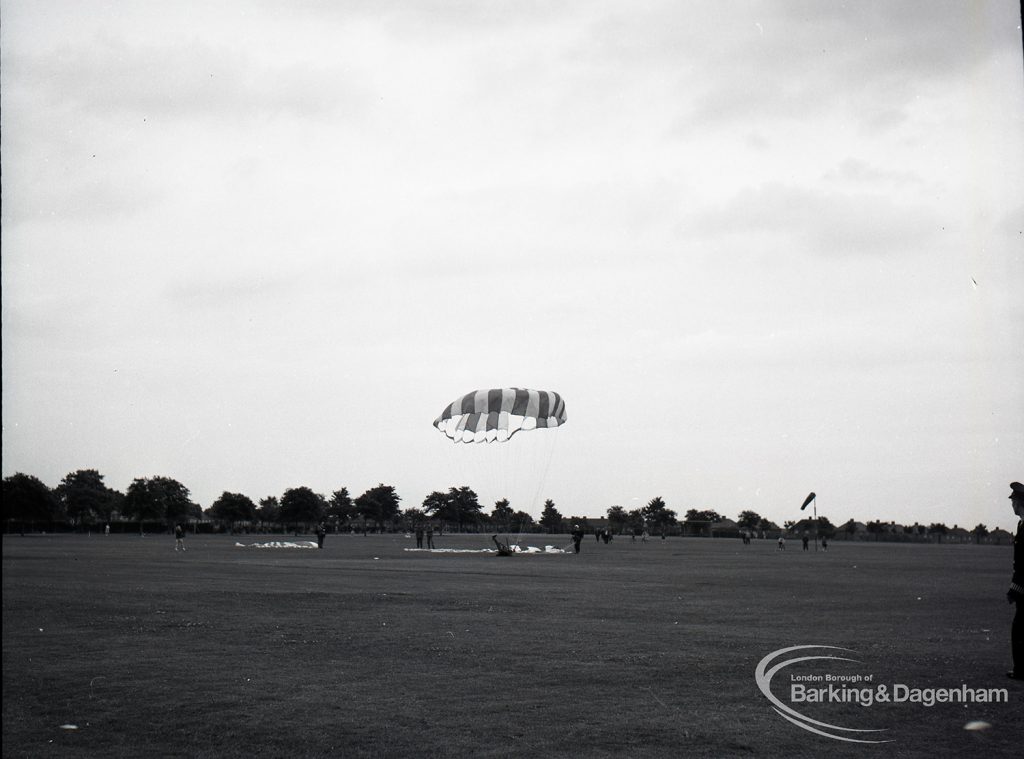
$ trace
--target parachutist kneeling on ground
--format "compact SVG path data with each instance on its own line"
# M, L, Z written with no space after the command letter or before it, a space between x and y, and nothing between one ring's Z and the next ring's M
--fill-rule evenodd
M507 541L504 543L498 540L497 535L492 535L492 540L497 547L499 557L500 556L509 556L513 555L513 551Z

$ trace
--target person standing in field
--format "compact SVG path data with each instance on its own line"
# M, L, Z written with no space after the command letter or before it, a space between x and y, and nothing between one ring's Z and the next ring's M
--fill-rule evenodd
M433 526L431 523L427 528L426 532L427 546L428 549L434 549L433 537L434 533Z
M802 536L802 544L804 552L809 550L809 537L805 532Z
M1024 485L1018 482L1012 482L1010 499L1013 510L1019 520L1013 544L1013 569L1010 588L1007 593L1008 603L1017 605L1011 627L1011 650L1014 669L1006 673L1008 677L1017 680L1024 680L1024 609L1024 537Z
M415 530L416 546L419 550L423 548L424 534L424 530L422 525L417 525Z
M580 553L581 544L583 537L583 532L579 525L574 525L571 534L572 541L574 546L574 550L576 554Z
M324 522L321 521L318 525L316 529L317 540L318 544L318 549L323 549L325 539L327 531Z
M785 542L784 535L780 533L780 535L778 539L778 550L785 550Z
M110 531L110 527L109 523L105 525L104 534L109 537Z
M184 530L181 524L176 524L174 529L175 537L175 551L179 550L184 551L186 550L184 542Z

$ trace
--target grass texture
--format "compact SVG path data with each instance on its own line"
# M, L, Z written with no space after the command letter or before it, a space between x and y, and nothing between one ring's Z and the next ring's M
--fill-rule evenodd
M328 536L324 550L239 548L259 536L188 536L186 553L176 553L172 536L5 536L3 540L3 757L846 757L1016 756L1024 736L1024 685L1008 680L1010 607L1003 600L1012 561L1009 547L833 543L828 552L776 551L773 541L682 539L584 541L581 555L496 556L410 552L413 541L403 536ZM843 668L918 688L1007 688L1009 704L821 704L802 711L837 725L885 728L890 743L879 746L839 742L804 731L778 716L753 681L757 662L776 649L803 643L851 648L860 663ZM488 548L488 535L439 537L437 547ZM528 536L525 544L566 546L567 536ZM971 719L991 723L987 731L964 730ZM778 675L772 691L784 698L789 685ZM804 672L828 671L808 663Z

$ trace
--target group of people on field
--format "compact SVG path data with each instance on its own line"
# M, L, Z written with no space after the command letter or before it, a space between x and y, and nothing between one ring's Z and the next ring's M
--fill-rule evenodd
M419 524L415 529L416 548L421 548L434 549L434 530L433 525L429 524L425 527ZM424 538L426 538L426 546L424 546Z
M809 551L809 545L810 539L806 533L801 535L801 540L803 551ZM780 533L778 540L778 550L785 550L786 546L784 533ZM821 544L822 550L827 551L828 549L828 540L827 536L821 536ZM749 545L750 541L749 537L744 537L744 545Z

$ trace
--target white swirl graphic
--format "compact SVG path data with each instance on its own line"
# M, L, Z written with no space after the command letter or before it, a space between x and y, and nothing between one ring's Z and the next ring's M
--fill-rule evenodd
M778 656L799 650L814 649L828 649L836 651L855 652L841 647L818 645L799 645L776 650L763 658L758 664L755 670L755 679L759 688L778 714L795 725L816 734L845 742L866 743L886 743L892 740L871 740L834 734L827 731L840 731L850 733L871 733L884 732L885 729L864 729L848 728L819 721L804 715L777 699L770 689L772 677L781 669L795 663L814 660L828 660L860 662L848 657L830 655L805 656L784 660L767 669L769 663Z

